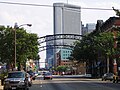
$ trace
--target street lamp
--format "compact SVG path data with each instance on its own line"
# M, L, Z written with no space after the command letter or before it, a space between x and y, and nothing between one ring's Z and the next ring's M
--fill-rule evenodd
M14 67L16 70L16 29L26 25L27 26L31 27L33 25L31 24L23 24L18 26L17 23L15 23L14 28Z

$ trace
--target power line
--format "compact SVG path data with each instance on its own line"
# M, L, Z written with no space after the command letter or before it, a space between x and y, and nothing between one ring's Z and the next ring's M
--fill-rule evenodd
M113 9L101 8L86 8L82 7L84 8L81 7L81 9L86 9L97 10L113 10Z
M0 2L0 3L5 4L9 4L18 5L31 6L46 7L54 7L51 5L46 5L34 4L26 3L22 3L10 2ZM114 9L101 8L89 8L81 7L81 9L85 9L96 10L112 10ZM120 10L119 8L118 10Z
M34 4L22 3L9 2L0 2L0 3L7 4L19 5L32 6L36 6L49 7L54 7L50 5L46 5Z

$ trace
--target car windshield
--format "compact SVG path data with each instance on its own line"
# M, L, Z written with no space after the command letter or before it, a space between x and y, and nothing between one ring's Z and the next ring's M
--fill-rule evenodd
M24 77L24 73L20 72L15 72L13 73L8 73L8 78L20 78Z
M45 73L45 75L53 75L50 73Z

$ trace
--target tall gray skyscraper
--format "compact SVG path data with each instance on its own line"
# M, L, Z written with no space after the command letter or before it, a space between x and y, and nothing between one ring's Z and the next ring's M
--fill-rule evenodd
M80 9L80 7L78 6L72 5L61 3L55 3L53 4L54 8L54 34L71 34L69 33L74 34L81 34L81 16L80 12L81 14Z
M81 8L78 6L68 4L60 3L55 3L53 4L54 8L54 34L79 34L80 36L81 32ZM67 44L72 44L73 42L74 41L66 40L61 40L61 43L60 41L56 43Z
M81 35L81 7L79 6L69 4L59 3L54 3L53 6L54 6L53 11L54 25L53 23L54 27L54 34L76 34ZM69 40L63 39L65 40L61 39L63 40L56 40L54 41L54 45L63 45L68 44L66 45L74 44L72 43L76 40ZM62 51L63 47L60 48L62 49L58 48L60 49L55 49L54 47L54 60L55 64L57 63L56 56L55 56L57 51ZM65 52L69 51L67 49L63 49L68 51L63 51ZM64 53L60 53L62 54ZM60 55L62 56L64 55ZM69 56L68 54L67 56Z

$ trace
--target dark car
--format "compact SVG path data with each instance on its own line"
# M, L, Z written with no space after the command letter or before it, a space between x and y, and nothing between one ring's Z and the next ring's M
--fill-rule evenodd
M104 81L108 80L112 81L113 79L114 74L112 73L105 73L102 77L102 81Z
M44 80L47 79L51 79L52 81L53 76L52 78L52 73L51 72L47 72L43 74Z
M13 71L9 72L7 77L4 82L4 90L14 89L18 90L19 89L28 90L29 88L29 82L28 77L26 72L22 71Z

